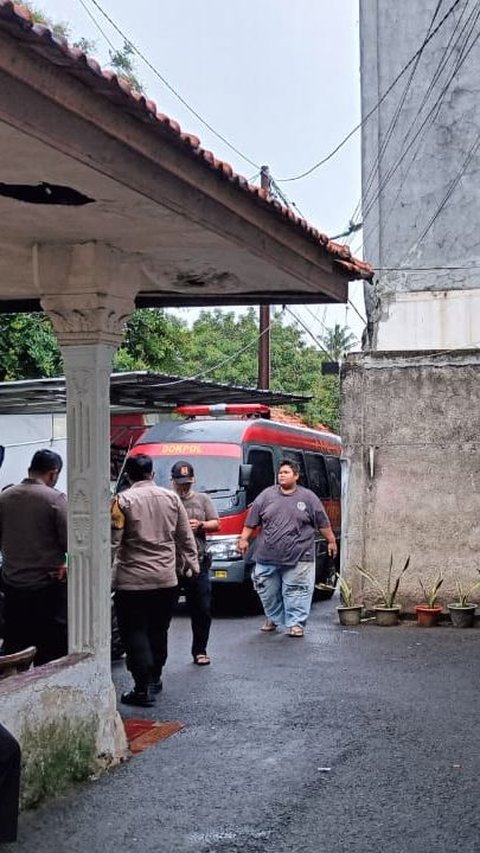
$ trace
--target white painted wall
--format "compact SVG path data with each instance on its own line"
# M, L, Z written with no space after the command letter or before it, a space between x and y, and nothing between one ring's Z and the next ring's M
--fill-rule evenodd
M471 290L439 291L422 291L411 293L398 293L385 295L382 300L381 318L379 323L377 337L377 349L382 350L423 350L473 348L480 346L480 288Z
M67 454L66 431L66 415L62 413L50 414L0 414L0 445L5 446L5 455L3 464L0 468L0 489L6 485L19 483L26 475L33 454L39 449L49 449L59 453L63 460L64 464L57 486L59 490L66 491L66 468Z

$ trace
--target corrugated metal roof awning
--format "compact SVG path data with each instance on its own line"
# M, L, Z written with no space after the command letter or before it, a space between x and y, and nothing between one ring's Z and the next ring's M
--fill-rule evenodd
M181 377L145 372L112 373L110 387L110 406L125 410L138 409L145 411L170 411L179 405L231 403L262 403L266 405L298 404L307 403L312 396L251 388L204 381L194 378ZM29 413L60 412L66 409L66 389L64 376L55 378L26 380L0 383L0 413Z

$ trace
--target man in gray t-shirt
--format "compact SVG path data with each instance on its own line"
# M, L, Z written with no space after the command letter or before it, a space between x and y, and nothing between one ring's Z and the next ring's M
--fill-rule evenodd
M245 554L249 546L249 540L256 528L261 527L255 546L255 557L254 584L262 602L267 619L261 629L266 632L274 631L279 624L286 624L288 636L302 637L311 606L315 580L315 533L318 529L326 539L329 557L335 558L337 553L336 540L323 506L318 497L310 490L298 485L299 469L296 462L286 459L281 462L278 474L279 484L263 490L252 504L238 543L240 553Z
M211 622L211 587L209 573L211 559L206 546L206 535L215 532L219 527L219 515L209 495L192 490L195 479L193 466L187 461L180 460L174 464L171 470L171 478L173 489L180 498L188 516L191 529L194 535L197 548L200 571L199 575L190 578L181 572L181 586L185 594L187 606L190 612L192 632L192 657L195 664L201 666L210 665L210 658L207 651ZM183 554L177 551L177 568L182 569Z

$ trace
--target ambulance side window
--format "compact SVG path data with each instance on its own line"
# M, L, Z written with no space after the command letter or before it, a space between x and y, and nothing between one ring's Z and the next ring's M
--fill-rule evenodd
M282 448L282 459L290 459L296 462L299 467L300 471L298 483L300 485L306 487L308 486L304 458L302 451L293 450L290 448Z
M275 480L273 457L271 450L262 448L250 448L248 452L247 463L253 465L251 481L247 491L247 504L250 504L262 490L274 484Z
M341 465L338 457L326 456L325 461L329 477L332 500L333 499L339 500L341 496Z
M330 497L330 490L325 462L324 458L321 454L312 452L307 452L305 456L309 482L309 487L320 499L324 499Z

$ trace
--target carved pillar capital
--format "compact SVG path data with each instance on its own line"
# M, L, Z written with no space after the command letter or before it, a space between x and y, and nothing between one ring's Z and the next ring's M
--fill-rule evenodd
M103 343L117 346L121 343L125 325L135 306L136 287L132 270L123 254L117 250L104 244L87 243L70 246L36 245L33 249L33 259L34 277L42 306L51 319L60 344L65 346L93 343Z
M93 343L103 343L118 346L122 341L126 323L135 308L134 299L128 299L104 293L89 293L87 294L72 294L45 296L41 299L42 307L49 315L59 342L63 346Z

